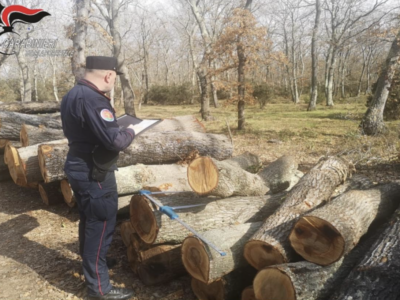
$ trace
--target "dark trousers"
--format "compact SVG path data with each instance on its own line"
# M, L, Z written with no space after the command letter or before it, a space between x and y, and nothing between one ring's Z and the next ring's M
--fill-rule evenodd
M116 218L118 206L118 197L115 176L114 172L108 172L106 179L102 182L93 181L90 177L90 166L80 159L68 156L65 166L65 171L77 202L80 216L79 231L79 248L83 263L83 270L88 290L88 296L99 296L107 294L112 288L109 280L108 269L106 263L106 255L112 240L116 222Z

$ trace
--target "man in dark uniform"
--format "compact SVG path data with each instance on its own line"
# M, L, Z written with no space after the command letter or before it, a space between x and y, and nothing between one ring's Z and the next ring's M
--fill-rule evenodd
M122 74L117 71L117 61L114 57L92 56L86 58L86 68L85 77L64 96L61 105L61 116L64 133L68 140L69 150L64 169L76 199L80 215L79 232L79 244L80 252L83 262L83 269L88 291L88 296L92 299L116 299L121 300L130 298L135 294L131 290L111 287L106 259L106 254L111 243L116 221L118 198L115 174L116 167L115 163L118 152L123 150L131 144L135 136L135 131L139 133L140 129L137 125L121 130L117 123L114 110L110 103L110 99L104 94L112 90L117 75ZM110 155L114 159L103 174L103 178L94 176L96 165L92 153L97 148L102 149L101 155L106 157Z

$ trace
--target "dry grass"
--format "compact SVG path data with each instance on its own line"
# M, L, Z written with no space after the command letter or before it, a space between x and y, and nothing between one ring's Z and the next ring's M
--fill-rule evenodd
M290 103L282 104L268 104L263 110L256 106L246 106L246 129L242 131L237 131L237 111L235 106L222 106L216 109L211 107L211 114L215 117L215 121L203 122L208 132L228 135L227 123L229 124L233 137L235 148L235 154L239 154L245 151L249 151L258 155L265 162L269 162L285 154L295 155L301 164L313 164L323 155L341 154L358 164L368 165L378 163L386 163L397 159L399 143L398 134L399 121L386 123L389 130L384 136L376 137L362 136L357 128L366 110L365 98L350 98L332 107L327 107L321 104L316 111L306 112L307 104L294 105ZM173 106L150 106L145 106L137 113L139 117L160 118L167 118L175 116L193 114L200 120L199 105Z

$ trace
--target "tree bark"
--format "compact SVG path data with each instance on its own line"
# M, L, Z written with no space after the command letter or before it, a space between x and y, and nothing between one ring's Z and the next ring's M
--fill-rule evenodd
M205 205L196 207L188 208L182 211L183 216L182 220L199 232L203 232L223 226L234 224L241 224L249 222L260 222L273 213L283 201L283 194L262 196L263 197L234 197L226 199L215 200L215 198L200 198L196 195L191 193L161 198L159 200L163 205L172 206L200 204ZM145 197L137 195L132 197L130 208L131 223L137 233L146 244L157 244L168 243L175 244L182 243L187 236L189 232L183 229L182 225L155 209L148 202Z
M330 199L333 192L337 186L345 181L347 177L351 176L353 166L342 158L336 157L329 157L322 160L315 166L296 184L288 194L285 201L277 211L270 217L265 222L252 238L248 242L245 246L244 255L248 262L254 267L259 270L270 265L288 262L297 256L290 246L288 239L291 229L300 216L307 211Z
M222 256L213 249L203 243L200 239L195 236L190 236L185 239L182 245L182 260L185 267L189 274L194 278L204 283L209 284L221 278L234 270L248 265L242 254L245 242L257 231L263 222L249 223L218 228L202 233L202 237L213 244L226 253L226 256Z
M227 137L222 135L197 133L195 132L161 132L137 136L134 141L129 147L119 154L119 158L117 162L117 167L122 167L140 163L147 164L159 164L174 163L182 160L189 156L196 149L200 155L208 155L217 159L222 160L232 156L233 149L232 145ZM39 163L45 183L54 180L60 180L65 178L63 168L68 150L68 145L49 145L43 144L39 146Z
M363 235L367 233L368 229L372 223L385 219L392 214L400 202L400 183L392 183L365 190L352 190L340 196L326 205L307 214L300 218L293 228L289 238L291 244L295 251L308 261L325 266L334 263L353 249Z
M368 135L379 135L385 131L385 126L383 118L383 114L386 103L390 90L394 76L399 64L400 58L400 30L393 42L385 63L385 65L380 73L377 83L377 87L371 103L360 125L363 134Z
M319 26L321 10L320 1L316 0L315 3L316 14L315 15L315 19L312 36L311 51L312 66L311 85L311 89L310 102L308 107L308 111L312 111L316 109L316 105L318 94L318 50L317 52L318 46L318 41L317 37Z
M43 183L39 183L39 192L41 197L44 204L48 206L59 204L64 202L60 187L60 182L54 182L47 184Z
M208 285L202 282L192 278L191 286L194 293L199 300L240 300L243 289L252 283L252 281L256 274L256 270L248 266L247 267L234 270L234 271L226 275L222 278Z
M20 131L20 139L22 147L26 147L30 145L33 145L50 141L59 140L64 139L65 137L62 129L58 129L48 128L40 126L39 127L23 124Z
M288 189L293 186L297 183L299 179L296 175L298 171L298 166L297 162L293 156L284 155L261 170L258 174L264 181L267 185L272 193L276 193L281 192Z
M10 111L15 113L28 114L43 114L59 112L60 110L60 104L56 102L50 101L46 101L48 102L30 102L26 103L20 102L12 102L0 104L0 111Z
M329 299L332 300L343 300L347 299L362 300L373 300L377 299L394 300L399 299L400 293L400 259L400 241L399 237L400 227L400 209L398 209L386 225L386 228L383 233L379 235L376 241L365 255L361 262L352 270L347 278Z
M195 192L201 195L210 195L224 198L232 196L258 196L265 195L269 190L263 179L257 175L247 172L241 168L235 166L226 161L220 161L207 157L200 157L191 162L188 168L188 180L190 185Z
M295 184L299 180L297 172L297 165L293 157L285 156L270 164L256 175L246 171L255 167L259 168L257 162L245 168L239 167L230 160L220 161L206 157L201 157L191 162L188 168L188 181L194 192L203 195L207 194L220 197L239 196L239 195L250 196L262 195L268 192L271 185L276 193L282 191Z
M76 13L75 22L75 29L74 34L72 39L74 52L71 61L72 71L75 78L75 84L84 77L85 71L85 56L86 44L87 28L87 24L89 16L90 0L75 0Z
M11 112L6 112L0 111L0 136L3 135L8 136L2 133L6 128L18 127L16 129L20 130L20 125L25 124L35 126L40 126L40 125L56 129L61 129L62 127L61 121L59 113L52 114L40 116L38 115L33 115ZM10 136L11 138L4 137L0 137L1 139L19 140L19 131L16 137L14 133ZM15 128L14 128L13 132L15 132Z

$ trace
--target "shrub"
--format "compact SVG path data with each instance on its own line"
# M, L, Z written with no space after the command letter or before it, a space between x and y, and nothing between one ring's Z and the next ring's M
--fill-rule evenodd
M185 84L174 86L166 86L156 85L151 87L147 95L149 100L155 103L164 105L165 104L171 105L188 103L190 99L191 95L191 87L189 83L183 83Z
M261 108L265 107L266 104L274 97L274 93L270 86L269 87L266 83L254 86L253 92L253 96L259 103Z

